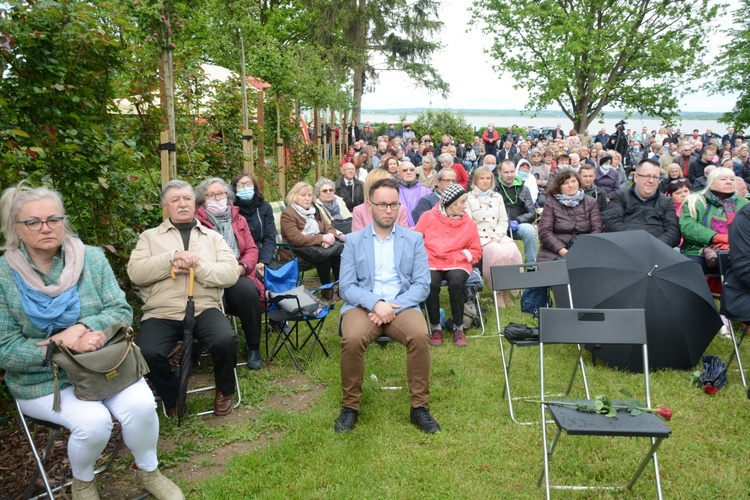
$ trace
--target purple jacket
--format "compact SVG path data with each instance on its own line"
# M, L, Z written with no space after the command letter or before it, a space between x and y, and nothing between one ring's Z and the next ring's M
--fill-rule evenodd
M429 188L418 182L413 186L409 188L402 185L399 186L399 201L406 209L407 218L409 227L414 227L415 222L412 216L412 211L417 205L420 199L428 195L432 192Z

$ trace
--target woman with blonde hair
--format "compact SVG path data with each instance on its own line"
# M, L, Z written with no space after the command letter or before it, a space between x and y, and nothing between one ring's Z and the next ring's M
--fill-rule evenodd
M368 205L370 187L377 181L383 179L392 177L387 170L379 168L369 172L364 183L364 196L365 202L355 207L352 211L352 232L360 230L373 222L372 214ZM398 211L396 223L402 227L409 228L408 219L405 206L401 205Z
M483 253L482 264L482 275L486 283L491 283L491 267L500 265L523 264L523 258L514 240L508 236L508 218L502 195L495 190L496 184L495 176L487 166L476 167L467 201L466 210L476 224L478 230ZM496 292L499 307L513 307L513 301L508 291Z
M306 261L315 265L321 285L331 283L330 271L333 271L334 279L338 281L340 264L340 256L343 250L343 244L336 239L337 234L336 229L325 220L316 218L316 211L313 205L313 189L311 185L305 182L299 182L292 187L287 196L286 200L288 204L282 213L280 222L282 241L292 245L295 255ZM333 289L322 290L323 297L330 300L333 295Z
M436 160L432 154L426 154L422 160L422 164L415 169L420 183L432 190L437 186L438 179L437 172L435 169L437 163Z
M702 191L689 195L683 203L682 213L680 217L680 227L684 240L681 251L686 256L700 265L705 274L712 273L711 268L715 268L715 262L713 258L716 249L724 251L729 250L728 228L738 211L748 203L747 199L740 197L736 194L735 175L732 169L718 167L708 175L707 187Z
M109 340L104 332L114 334L117 324L131 324L133 313L101 248L86 245L71 231L60 193L44 188L18 187L6 188L0 201L4 242L0 266L0 366L5 372L5 384L25 415L70 429L66 450L73 476L71 493L73 499L99 499L94 466L110 439L114 419L120 423L124 441L133 455L136 480L157 499L185 499L181 490L158 470L157 446L159 435L159 423L153 394L144 377L101 401L86 401L78 398L66 372L43 364L48 343L59 342L74 351L93 352L104 347Z

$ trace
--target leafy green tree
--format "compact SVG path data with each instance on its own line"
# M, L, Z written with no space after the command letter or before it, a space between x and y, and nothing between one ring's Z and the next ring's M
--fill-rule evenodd
M728 42L723 46L719 60L722 70L715 72L717 80L712 83L711 88L717 93L737 92L739 94L733 109L721 117L720 121L733 126L737 129L747 129L750 125L750 28L746 23L739 29L731 28L726 31ZM741 0L737 6L735 19L744 19L750 8L750 0Z
M422 87L447 93L448 85L435 69L431 58L442 45L432 37L441 31L443 24L438 17L441 0L302 0L310 12L314 12L315 23L309 25L311 36L330 53L334 67L344 67L351 71L353 115L354 120L361 122L361 96L376 83L378 73L382 71L401 71Z
M410 125L418 138L426 134L430 136L435 144L439 143L441 135L451 135L457 143L460 140L470 143L473 139L473 128L465 119L462 115L457 115L445 110L428 110L424 113L419 115Z
M527 89L529 96L528 109L540 109L557 104L573 122L576 129L582 131L600 114L605 106L657 116L669 121L678 113L679 99L690 86L708 68L699 55L720 6L709 0L686 0L678 2L671 0L539 0L531 2L513 2L509 0L474 0L475 19L481 19L485 33L495 39L490 51L498 71L508 71L515 79L517 88Z

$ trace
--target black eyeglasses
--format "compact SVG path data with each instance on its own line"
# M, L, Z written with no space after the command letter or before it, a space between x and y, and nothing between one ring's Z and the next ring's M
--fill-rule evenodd
M400 206L400 202L389 203L385 203L381 202L382 203L372 203L372 205L376 207L379 211L384 212L389 208L393 211L394 211L398 210Z
M36 231L40 231L45 223L51 231L62 226L67 216L53 216L45 220L41 220L36 218L31 218L20 221L16 221L17 224L24 224L29 230Z

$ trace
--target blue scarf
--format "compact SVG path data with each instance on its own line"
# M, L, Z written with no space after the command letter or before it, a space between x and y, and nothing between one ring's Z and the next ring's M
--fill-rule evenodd
M579 190L576 194L569 196L561 193L552 195L558 200L558 202L562 205L566 207L572 208L577 206L583 199L585 195L582 189Z
M30 287L21 277L17 271L13 270L13 274L21 299L22 308L34 326L47 333L48 338L56 329L65 329L75 324L80 315L80 303L77 284L56 297L52 298Z

